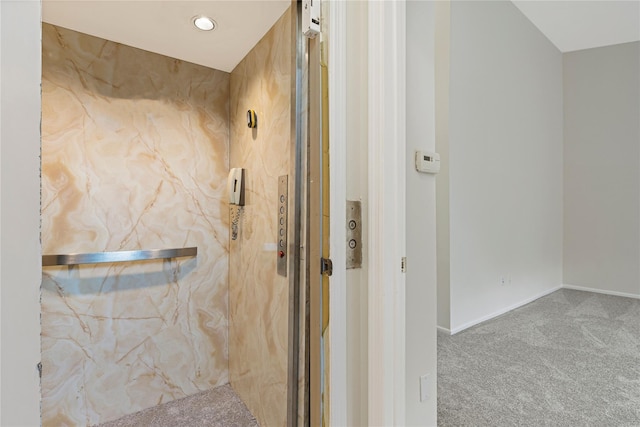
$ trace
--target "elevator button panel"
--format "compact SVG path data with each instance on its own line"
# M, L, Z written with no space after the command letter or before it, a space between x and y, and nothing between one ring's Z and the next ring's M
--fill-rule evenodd
M278 219L277 223L278 229L277 235L278 239L277 262L277 273L282 276L287 277L287 261L288 257L287 236L287 223L288 201L288 175L283 175L278 178Z
M361 201L347 201L347 213L346 211L347 227L346 233L347 239L347 248L346 269L362 268L362 224Z

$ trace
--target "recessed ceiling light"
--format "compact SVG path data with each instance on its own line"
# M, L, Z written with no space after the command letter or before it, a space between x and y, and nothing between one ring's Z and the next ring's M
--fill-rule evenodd
M199 29L205 31L210 31L214 29L215 29L216 25L215 21L212 19L208 17L204 16L198 16L193 19L193 21L194 25Z

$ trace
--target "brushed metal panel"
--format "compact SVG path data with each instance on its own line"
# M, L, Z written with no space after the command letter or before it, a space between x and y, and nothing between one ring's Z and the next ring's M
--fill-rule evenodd
M287 271L288 247L287 245L288 221L288 175L283 175L278 178L278 201L277 248L276 254L277 260L277 273L282 276L287 277Z
M361 201L347 201L346 226L347 251L346 266L347 269L362 268L362 247L363 243L362 238L362 226Z

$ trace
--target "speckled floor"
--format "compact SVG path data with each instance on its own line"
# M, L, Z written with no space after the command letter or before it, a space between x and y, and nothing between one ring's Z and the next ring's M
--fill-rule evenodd
M144 410L98 426L99 427L208 427L259 427L258 423L229 384L211 390Z
M438 425L442 427L483 426L560 426L564 427L581 426L640 426L640 300L563 289L509 313L452 336L438 333Z

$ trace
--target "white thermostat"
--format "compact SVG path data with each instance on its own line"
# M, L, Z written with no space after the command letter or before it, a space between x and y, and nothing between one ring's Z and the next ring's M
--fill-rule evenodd
M440 171L440 158L439 154L434 152L420 151L416 151L415 156L415 167L418 172L436 174Z

